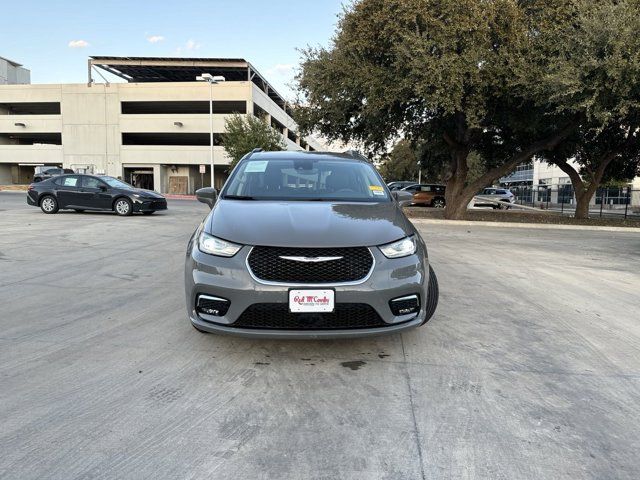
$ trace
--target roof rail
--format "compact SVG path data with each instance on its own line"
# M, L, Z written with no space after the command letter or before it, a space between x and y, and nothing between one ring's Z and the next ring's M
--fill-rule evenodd
M261 152L264 150L261 148L254 148L253 150L244 155L241 159L242 160L249 158L255 153Z
M371 160L369 159L364 155L358 151L353 149L349 149L342 153L349 156L352 158L362 160L371 163Z

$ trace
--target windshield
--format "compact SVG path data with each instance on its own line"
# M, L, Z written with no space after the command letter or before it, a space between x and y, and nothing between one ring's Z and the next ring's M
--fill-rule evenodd
M124 182L112 177L106 176L102 176L99 178L110 186L116 188L133 189L134 187Z
M302 159L289 159L249 160L241 163L233 173L223 193L223 198L228 199L255 200L292 200L378 202L387 202L389 198L381 179L373 167L365 162L306 158Z

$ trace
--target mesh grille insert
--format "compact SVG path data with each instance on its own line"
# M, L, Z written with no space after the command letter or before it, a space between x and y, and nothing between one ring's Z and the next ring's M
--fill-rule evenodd
M231 326L241 328L268 329L312 330L351 329L384 327L388 326L371 306L366 304L346 303L337 303L333 313L290 313L286 303L262 303L249 306Z
M294 283L336 283L357 281L366 277L373 264L373 256L367 247L329 248L300 248L255 246L248 257L248 263L254 275L259 279L267 281ZM316 262L306 262L279 258L283 256L292 257L341 257L336 259Z

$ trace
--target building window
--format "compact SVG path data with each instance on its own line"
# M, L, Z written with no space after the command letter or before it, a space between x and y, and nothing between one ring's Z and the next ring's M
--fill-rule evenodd
M17 145L36 145L40 144L55 145L62 145L62 138L61 133L4 133L0 132L0 144Z
M126 101L121 103L121 110L122 114L209 114L209 101ZM231 114L235 113L242 114L246 114L247 110L247 106L245 101L213 101L213 114Z
M170 146L210 146L210 133L145 133L122 133L122 145L147 145ZM214 133L214 146L222 145L223 134L218 133Z
M0 103L0 115L58 115L61 113L60 108L60 102L18 102L16 103Z

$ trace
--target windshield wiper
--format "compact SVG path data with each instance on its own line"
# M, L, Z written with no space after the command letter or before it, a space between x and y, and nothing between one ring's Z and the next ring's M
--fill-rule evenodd
M226 199L243 200L256 200L256 198L251 196L239 195L226 195L222 198Z

